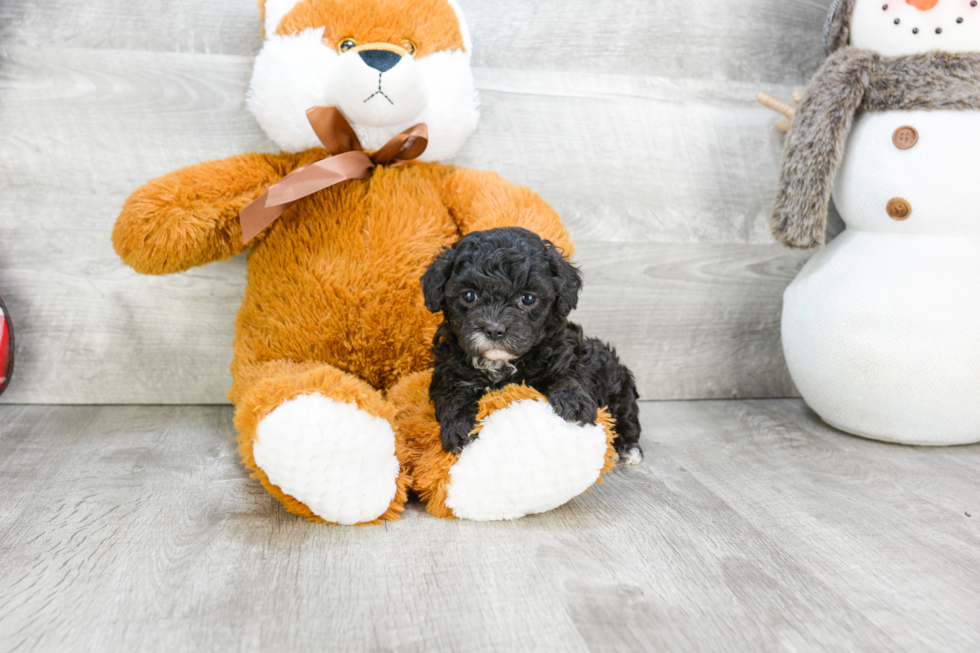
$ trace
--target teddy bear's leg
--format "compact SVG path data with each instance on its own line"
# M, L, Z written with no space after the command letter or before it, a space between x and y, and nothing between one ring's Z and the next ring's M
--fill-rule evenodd
M412 476L413 488L426 503L427 510L435 516L449 518L456 517L482 521L513 519L554 509L589 489L615 464L613 421L605 409L600 410L598 424L583 426L567 422L554 413L544 396L531 388L513 385L482 397L478 414L477 437L457 456L442 449L434 408L429 399L430 372L420 372L403 378L388 392L388 398L398 409L395 424Z
M236 386L230 394L237 407L235 422L239 432L239 450L245 464L269 491L291 512L313 520L341 524L358 524L397 519L404 507L409 481L408 471L401 466L392 423L395 411L379 392L362 380L326 364L275 361L261 365L237 367Z

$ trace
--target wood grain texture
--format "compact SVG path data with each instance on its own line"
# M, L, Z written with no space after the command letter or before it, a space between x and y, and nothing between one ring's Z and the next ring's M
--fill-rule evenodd
M462 4L474 35L474 60L476 65L497 68L666 77L680 79L794 84L809 77L822 61L822 27L831 0L747 0L736 3L714 2L707 0L594 0L587 2L504 0L463 0Z
M588 241L579 245L577 257L587 274L579 310L570 317L582 324L587 333L610 341L636 377L642 396L668 399L790 396L796 392L779 346L782 302L782 292L809 256L805 253L788 251L776 245L738 245L614 243L599 244Z
M401 521L378 527L329 527L305 522L283 511L237 464L229 407L0 407L0 653L41 650L102 651L314 650L435 652L446 651L846 651L973 652L980 646L980 486L980 445L947 449L900 447L853 438L824 426L797 400L643 403L645 463L615 470L600 487L549 513L512 522L485 524L434 519L413 502Z
M663 0L603 0L564 2L557 0L460 0L474 39L474 64L480 67L667 76L681 78L793 83L810 75L822 60L822 24L830 0L750 0L735 4L720 4L707 1L680 3ZM134 51L253 55L261 45L256 3L249 0L215 0L204 4L193 0L142 0L136 8L115 0L80 3L69 0L48 0L43 3L9 0L0 6L0 41L45 47L55 43L71 47Z
M202 3L196 0L142 0L137 4L105 0L83 3L66 0L46 0L43 4L14 0L0 4L0 42L46 48L54 45L78 48L120 51L173 52L208 54L226 54L252 56L261 46L260 29L257 2L246 0L217 0Z
M588 291L575 318L628 354L646 398L699 398L794 395L782 358L777 325L781 292L805 258L771 248L767 217L778 174L781 141L773 115L753 100L760 87L784 96L803 84L821 60L820 32L827 1L750 0L731 7L713 2L506 0L490 2L463 2L475 37L476 78L483 97L481 126L457 159L460 165L494 170L537 191L560 212L581 250ZM121 265L110 247L109 233L123 199L142 183L177 167L247 151L275 150L243 105L258 39L255 7L249 0L120 2L115 0L33 2L11 0L0 5L0 275L0 289L18 329L17 375L2 401L10 403L221 403L230 384L228 369L233 322L243 289L244 263L241 259L159 279L140 277ZM651 284L643 271L661 264L652 257L669 259L669 278ZM718 266L736 265L735 282L705 270L714 255ZM775 257L784 261L779 275L757 276ZM619 268L609 263L609 251L631 262Z

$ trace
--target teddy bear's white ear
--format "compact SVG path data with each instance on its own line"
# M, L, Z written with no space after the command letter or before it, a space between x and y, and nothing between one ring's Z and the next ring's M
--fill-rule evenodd
M265 29L265 37L268 38L276 34L276 30L282 18L292 10L301 0L265 0L259 4L263 7L265 21L264 25Z

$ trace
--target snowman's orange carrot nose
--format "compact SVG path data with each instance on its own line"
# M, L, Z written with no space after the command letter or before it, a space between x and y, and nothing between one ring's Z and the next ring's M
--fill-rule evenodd
M933 8L937 5L939 0L906 0L907 4L911 5L921 11L925 11L929 10Z

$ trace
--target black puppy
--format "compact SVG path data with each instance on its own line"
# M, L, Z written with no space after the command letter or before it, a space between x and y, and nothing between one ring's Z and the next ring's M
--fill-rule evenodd
M631 372L620 363L614 351L598 340L584 337L581 327L566 320L576 306L581 284L581 272L565 260L558 248L526 229L511 227L471 233L437 256L422 277L425 306L432 312L443 311L444 321L432 341L435 367L429 392L441 427L441 439L444 450L459 453L471 440L481 395L509 384L523 382L546 395L553 410L568 422L595 424L598 407L607 406L616 423L617 436L614 444L622 462L636 464L642 460L636 387Z

